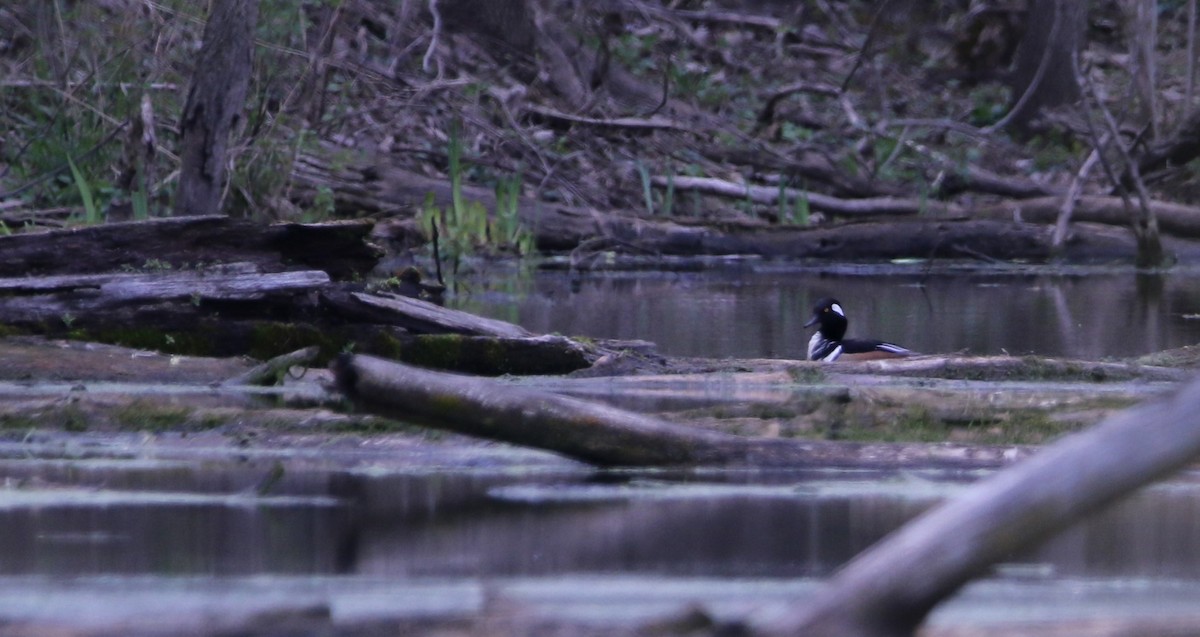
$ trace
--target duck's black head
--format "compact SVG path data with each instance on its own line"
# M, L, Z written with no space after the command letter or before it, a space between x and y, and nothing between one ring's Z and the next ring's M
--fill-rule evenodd
M818 331L827 339L831 341L840 341L844 337L848 323L842 305L835 299L827 297L821 299L814 305L812 317L805 323L804 327L810 327L814 325L819 325Z

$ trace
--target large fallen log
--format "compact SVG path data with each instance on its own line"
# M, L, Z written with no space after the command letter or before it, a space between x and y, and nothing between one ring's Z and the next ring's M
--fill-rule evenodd
M131 320L143 313L204 316L213 313L212 307L228 308L230 303L255 305L255 313L266 316L274 312L291 312L303 306L307 294L329 283L329 276L323 271L304 271L265 273L252 264L236 264L212 270L196 270L27 277L0 279L0 323L33 328L49 323L62 321L69 328L78 321L80 325L99 323L114 324ZM159 323L160 328L169 329L173 325Z
M262 271L275 272L306 267L326 271L333 279L351 279L369 272L383 254L365 240L374 225L369 222L350 221L319 224L281 224L269 225L223 216L166 218L78 227L51 231L0 236L0 276L18 276L95 273L108 271L139 270L148 267L177 269L205 264L242 262L255 264Z
M1062 197L1040 197L1000 203L980 208L971 213L976 218L1016 220L1031 223L1054 224L1061 212ZM1154 214L1163 233L1180 238L1200 239L1200 207L1162 201L1150 201L1150 210ZM1126 209L1123 201L1120 197L1086 196L1080 197L1072 213L1072 219L1077 222L1089 222L1126 227L1130 227L1132 223L1132 212Z
M428 371L371 356L343 355L333 362L338 387L361 409L389 417L475 436L543 449L602 466L692 466L703 465L774 466L859 466L896 467L913 465L966 467L997 466L1021 455L1011 447L989 447L948 444L928 445L904 445L881 443L844 443L772 438L748 438L679 425L638 413L485 379Z

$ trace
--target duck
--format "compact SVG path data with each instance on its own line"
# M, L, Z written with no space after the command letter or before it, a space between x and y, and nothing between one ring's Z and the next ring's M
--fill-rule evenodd
M838 300L827 297L818 300L814 307L812 316L804 325L805 329L819 324L818 329L810 339L807 352L808 360L830 362L837 360L864 360L903 357L913 355L913 351L893 343L870 339L844 339L848 323L844 309Z

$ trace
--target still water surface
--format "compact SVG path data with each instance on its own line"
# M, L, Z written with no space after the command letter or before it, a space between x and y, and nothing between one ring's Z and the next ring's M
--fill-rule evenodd
M593 471L543 454L518 452L511 467L464 473L351 471L292 471L263 496L255 493L268 467L196 467L166 462L129 467L116 462L94 466L28 459L0 461L0 471L13 486L0 494L0 619L64 621L81 624L145 619L149 608L195 609L199 613L248 612L275 604L317 601L345 614L452 614L475 612L497 589L543 614L576 619L645 619L702 600L736 615L766 603L784 604L811 593L818 580L905 521L984 474L936 471L810 471L677 473ZM976 623L1001 620L1192 612L1200 593L1200 473L1192 472L1150 489L1029 554L1019 555L938 613L941 621Z
M562 272L541 272L524 284L492 278L489 291L481 285L450 300L453 306L521 324L530 330L600 338L643 339L656 343L662 353L685 356L803 358L811 331L803 328L817 299L828 295L840 299L850 319L849 336L889 340L923 353L1030 354L1098 359L1134 356L1200 342L1200 269L1179 268L1165 274L1139 274L1127 269L1079 268L1048 273L1011 267L928 270L920 266L841 266L822 269L750 260L698 273L589 273L578 277Z

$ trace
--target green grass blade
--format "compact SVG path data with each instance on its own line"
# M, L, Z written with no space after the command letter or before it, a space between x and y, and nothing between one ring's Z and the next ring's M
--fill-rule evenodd
M83 204L85 211L85 224L92 225L99 223L99 213L93 193L89 183L71 157L67 156L67 160L77 189Z

